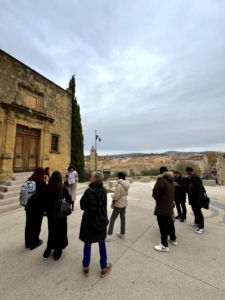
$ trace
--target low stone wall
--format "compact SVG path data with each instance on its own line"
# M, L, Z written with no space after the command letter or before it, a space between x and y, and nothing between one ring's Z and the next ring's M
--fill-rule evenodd
M147 182L151 182L150 177L142 177L141 180L141 182L144 182L142 183Z
M214 180L203 180L203 185L206 186L216 186L216 181Z

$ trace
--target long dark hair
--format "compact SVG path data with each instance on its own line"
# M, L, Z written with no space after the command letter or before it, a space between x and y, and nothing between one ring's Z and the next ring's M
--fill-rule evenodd
M40 180L44 180L44 168L40 167L38 167L34 172L28 179L28 180L32 180L36 181Z
M49 178L50 177L48 173L48 172L50 168L51 167L46 167L44 171L45 171L45 176L46 174Z
M45 188L44 187L43 194L44 200L48 199L48 197L57 197L57 195L59 195L63 189L62 176L60 172L58 171L54 171L51 176L48 183Z

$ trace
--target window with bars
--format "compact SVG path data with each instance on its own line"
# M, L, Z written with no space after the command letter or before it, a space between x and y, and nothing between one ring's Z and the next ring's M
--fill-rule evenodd
M59 152L59 136L55 135L52 135L51 140L51 152Z

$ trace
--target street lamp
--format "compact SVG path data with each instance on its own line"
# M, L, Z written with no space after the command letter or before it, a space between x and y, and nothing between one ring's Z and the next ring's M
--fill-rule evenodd
M97 136L97 130L95 130L95 152L96 150L95 157L95 171L97 171L97 141L101 142L101 138L100 138L98 134Z

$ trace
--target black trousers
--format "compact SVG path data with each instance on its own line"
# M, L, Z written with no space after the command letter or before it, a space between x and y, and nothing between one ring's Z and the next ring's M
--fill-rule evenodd
M179 217L186 220L186 217L187 211L185 202L181 203L175 202L178 214Z
M36 245L39 241L39 236L41 231L41 227L43 216L43 211L34 213L32 210L26 210L26 216L25 235L25 246L28 247L32 247Z
M175 229L173 219L172 221L172 216L157 216L157 219L161 235L161 242L163 246L168 247L168 235L169 235L171 240L176 241Z
M194 204L191 205L192 209L192 210L194 214L195 220L195 224L199 224L199 228L204 229L204 219L201 209L202 208L198 205Z

